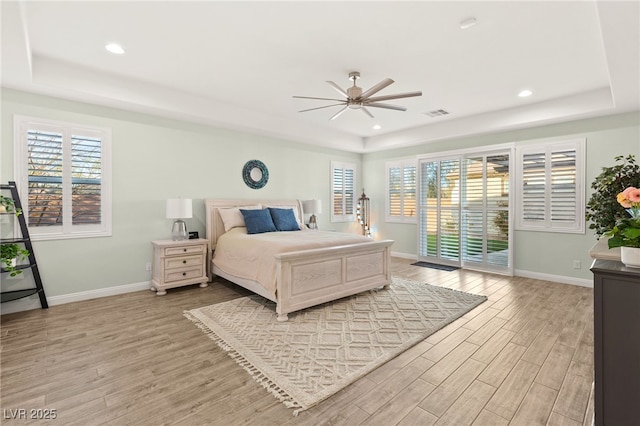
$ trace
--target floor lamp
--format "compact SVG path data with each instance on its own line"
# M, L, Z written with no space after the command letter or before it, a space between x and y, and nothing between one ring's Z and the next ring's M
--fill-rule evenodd
M366 195L363 188L363 192L361 196L358 200L357 209L357 219L362 229L362 234L370 238L371 237L370 224L370 199Z

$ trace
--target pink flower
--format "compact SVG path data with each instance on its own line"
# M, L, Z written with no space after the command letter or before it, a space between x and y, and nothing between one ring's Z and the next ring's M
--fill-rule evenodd
M633 187L628 187L622 192L618 194L616 198L618 203L623 207L627 209L636 209L640 208L640 189ZM640 214L640 210L638 213Z
M625 190L626 193L625 196L631 203L639 203L640 201L640 189L630 187Z

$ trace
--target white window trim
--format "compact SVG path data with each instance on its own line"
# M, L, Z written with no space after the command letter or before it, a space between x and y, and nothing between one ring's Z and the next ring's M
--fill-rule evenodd
M358 196L356 192L357 185L356 172L356 166L354 163L335 161L331 161L331 184L330 188L331 216L331 222L351 222L355 220L355 213ZM335 214L334 197L334 171L336 168L353 170L353 214L343 214L337 215ZM344 204L341 209L344 213Z
M412 159L408 159L385 162L386 179L385 184L385 221L393 223L417 223L418 209L418 198L417 193L418 181L418 160L414 158ZM390 215L390 205L389 201L390 187L390 169L399 166L403 174L403 178L401 182L402 189L401 192L401 211L404 212L404 167L411 166L415 168L416 183L414 181L414 187L415 189L414 196L416 207L414 216L396 215Z
M28 174L26 165L28 154L27 131L34 128L62 132L65 140L70 139L71 134L80 134L84 136L100 137L102 149L101 156L101 225L74 225L65 218L62 226L30 227L30 236L33 241L112 236L112 155L111 128L106 128L19 115L14 115L14 178L18 186L23 207L23 214L28 218Z
M585 234L585 178L586 156L586 139L581 138L562 141L555 141L532 144L516 147L516 186L515 190L516 196L516 230ZM527 154L538 153L546 153L547 159L550 153L574 148L576 152L576 209L575 220L572 224L553 222L547 213L545 221L530 222L524 220L522 207L523 201L522 197L524 180L523 156ZM550 186L546 185L545 203L548 213L550 206Z

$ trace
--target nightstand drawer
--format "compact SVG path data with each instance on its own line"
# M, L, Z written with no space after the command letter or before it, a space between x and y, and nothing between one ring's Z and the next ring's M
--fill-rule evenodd
M201 277L205 274L202 267L195 267L197 268L184 269L165 271L164 281L168 283L173 281L177 281Z
M204 245L189 245L191 246L175 247L165 247L164 252L165 256L171 256L183 254L190 254L201 253L205 252Z
M193 256L184 256L169 258L164 258L165 269L169 269L182 268L192 266L202 266L204 259L203 255L195 255Z

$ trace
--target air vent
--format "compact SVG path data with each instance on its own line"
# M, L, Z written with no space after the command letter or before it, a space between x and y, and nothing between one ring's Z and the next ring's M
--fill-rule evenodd
M435 110L428 112L425 113L425 114L430 117L436 117L446 115L450 114L449 113L448 111L441 109L437 109L439 110Z

